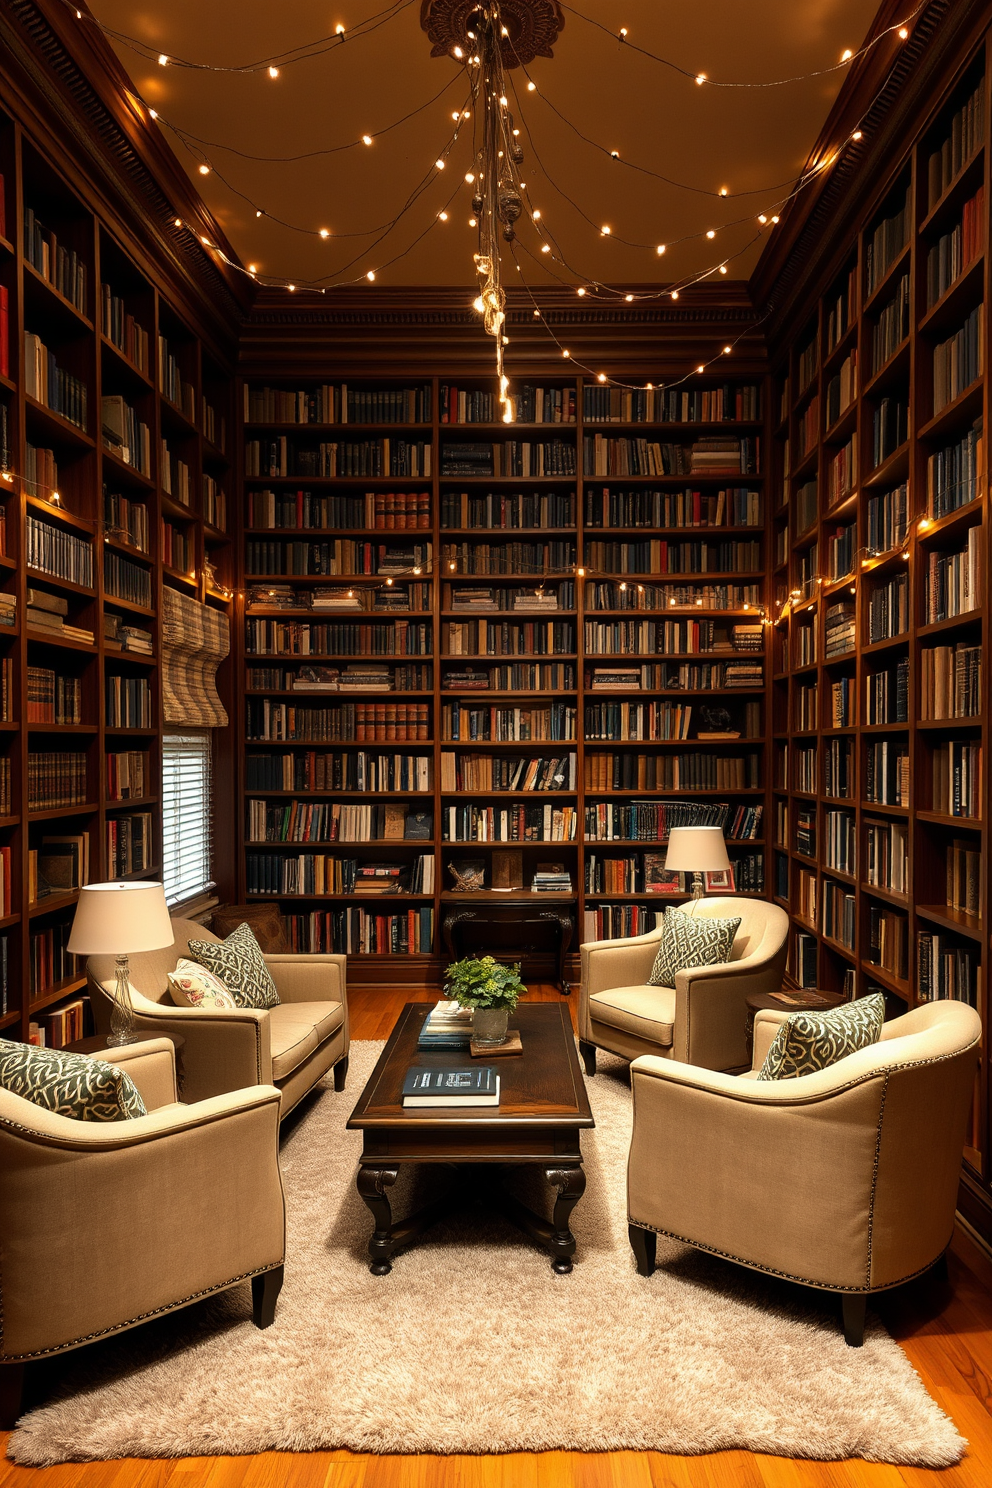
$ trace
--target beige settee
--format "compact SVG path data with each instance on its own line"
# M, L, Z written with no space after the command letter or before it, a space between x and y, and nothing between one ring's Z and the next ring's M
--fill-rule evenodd
M846 1338L855 1347L863 1341L866 1296L910 1280L938 1262L951 1239L965 1130L979 1058L981 1022L977 1011L957 1001L941 1001L921 1006L883 1025L881 1040L814 1074L766 1083L755 1078L783 1015L766 1011L756 1014L752 1072L738 1078L667 1059L644 1056L631 1065L635 1117L628 1167L628 1210L631 1243L642 1275L653 1271L657 1232L753 1268L842 1295Z
M0 1088L0 1426L11 1426L19 1413L25 1365L32 1360L75 1348L252 1279L255 1325L271 1324L282 1276L285 1239L284 1201L278 1161L280 1094L272 1085L258 1085L187 1105L177 1103L174 1046L167 1039L104 1050L99 1057L127 1069L149 1113L137 1119L98 1123L66 1118Z
M273 1009L198 1009L176 1006L171 997L167 976L186 955L191 938L217 942L219 938L195 922L176 919L173 947L130 956L130 982L137 1031L143 1036L178 1034L186 1041L180 1051L183 1100L193 1102L255 1084L274 1084L281 1092L284 1117L333 1066L335 1090L344 1090L349 1048L345 955L273 953L265 957L281 1000ZM109 1031L115 977L113 956L93 956L87 962L89 988L97 1029Z
M741 917L729 963L693 968L677 974L674 989L647 984L661 940L661 928L640 936L588 943L581 946L581 985L578 1015L580 1047L588 1074L595 1074L597 1047L630 1059L649 1053L712 1069L739 1069L748 1063L746 998L749 994L776 992L781 988L787 953L788 917L780 907L756 898L728 897L699 900L694 913L700 917Z

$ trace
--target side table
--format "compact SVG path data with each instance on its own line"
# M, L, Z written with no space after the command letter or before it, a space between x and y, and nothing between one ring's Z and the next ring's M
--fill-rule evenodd
M156 1038L167 1038L174 1044L177 1090L178 1097L182 1099L184 1083L183 1051L185 1046L185 1039L183 1035L167 1032L153 1034L149 1032L141 1042ZM64 1046L65 1051L88 1054L97 1057L106 1052L109 1046L105 1035L98 1034L86 1038L74 1041Z
M784 988L776 993L754 993L746 996L747 1022L746 1040L749 1057L753 1057L753 1031L756 1012L763 1010L771 1010L784 1013L793 1013L803 1011L813 1011L826 1012L844 1003L846 999L842 995L813 988Z

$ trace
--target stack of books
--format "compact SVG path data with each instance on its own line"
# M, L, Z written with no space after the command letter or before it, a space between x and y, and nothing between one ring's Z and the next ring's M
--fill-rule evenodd
M499 1102L500 1078L493 1066L476 1066L470 1068L410 1069L404 1079L403 1092L403 1107L410 1108L498 1106Z
M453 590L451 601L451 608L457 610L472 610L495 611L498 607L492 587L460 587Z
M557 611L559 607L558 592L554 590L539 589L541 590L529 591L514 596L513 606L515 610L532 610Z
M418 1042L418 1047L423 1049L436 1048L469 1048L473 1031L473 1012L471 1008L464 1008L454 1000L442 1000L435 1004L424 1023Z
M311 606L314 610L359 610L363 608L361 597L359 591L340 588L327 588L321 587L313 591Z
M29 587L26 596L27 600L26 617L29 626L58 634L61 637L92 645L94 641L93 631L67 624L65 617L68 613L68 599Z
M535 871L531 890L536 893L555 892L570 892L572 887L570 876L562 864L546 864L538 866Z
M17 598L15 594L0 591L0 626L11 627L16 626L16 606Z

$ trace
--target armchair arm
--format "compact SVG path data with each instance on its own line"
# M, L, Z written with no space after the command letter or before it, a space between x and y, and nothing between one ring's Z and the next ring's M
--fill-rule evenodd
M875 1151L883 1105L885 1073L863 1065L860 1076L829 1071L783 1082L754 1082L655 1057L642 1057L633 1063L634 1126L628 1169L628 1205L630 1222L667 1233L748 1264L830 1288L866 1288L869 1276L868 1218L871 1206Z
M110 1063L124 1067L137 1088L148 1112L178 1101L176 1077L175 1046L168 1039L155 1039L133 1044L108 1048L93 1056Z
M4 1322L1 1357L15 1358L83 1342L280 1264L284 1254L284 1208L278 1161L279 1091L268 1085L218 1096L190 1107L170 1107L136 1120L102 1124L71 1121L8 1095L0 1119L0 1207L5 1215L2 1245Z
M741 1068L747 1064L745 999L749 994L779 991L785 962L786 949L784 945L761 949L736 961L692 968L676 974L676 1010L673 1055L676 1060L715 1069Z
M789 1014L771 1009L762 1009L755 1016L753 1036L752 1071L760 1071L770 1047L783 1022L787 1021Z
M267 1011L254 1009L197 1009L156 1002L142 995L132 984L131 991L137 1031L153 1040L165 1032L181 1035L185 1041L182 1058L184 1076L183 1095L188 1102L196 1102L224 1092L272 1082L271 1048ZM96 999L113 997L113 982L95 982L90 978Z
M346 1005L346 977L347 957L341 954L321 953L306 954L275 953L265 955L264 959L275 981L281 1003L338 1001Z

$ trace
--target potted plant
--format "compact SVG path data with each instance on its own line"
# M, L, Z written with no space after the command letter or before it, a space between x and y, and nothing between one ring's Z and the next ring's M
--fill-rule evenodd
M504 965L490 956L465 958L452 964L447 968L444 987L446 996L463 1007L473 1009L473 1037L477 1044L497 1046L506 1042L508 1017L527 990L520 978L520 964Z

